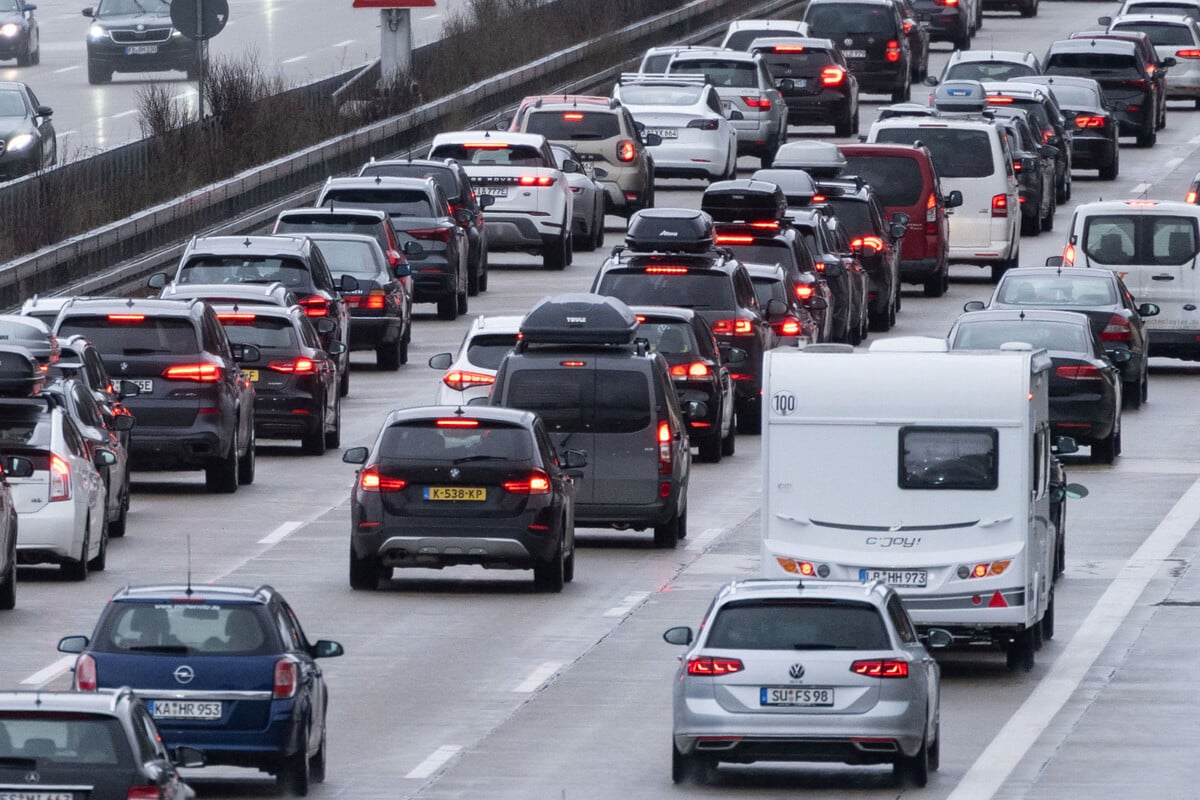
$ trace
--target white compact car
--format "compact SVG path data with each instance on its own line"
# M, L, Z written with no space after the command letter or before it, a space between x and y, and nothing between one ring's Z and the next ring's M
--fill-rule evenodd
M515 346L523 315L509 316L481 316L476 318L463 339L457 354L441 353L429 358L431 368L446 370L436 390L435 403L439 405L466 405L486 403L499 366L506 354Z
M486 212L485 223L490 251L522 251L541 254L546 269L561 270L571 262L573 198L563 172L559 169L547 139L543 135L502 131L461 131L439 134L433 139L428 158L450 158L461 164L469 176L473 188L478 195L491 195L496 201Z
M1109 32L1122 32L1137 31L1146 33L1154 47L1159 60L1165 62L1169 57L1177 62L1166 70L1167 99L1193 100L1200 109L1200 20L1177 11L1178 16L1169 16L1161 13L1147 14L1135 13L1115 18L1109 28Z
M784 19L743 19L731 21L721 44L722 48L748 51L752 42L758 37L794 37L801 38L809 36L809 26L804 21Z
M727 110L718 93L701 75L657 76L625 73L612 93L645 128L646 133L658 134L662 143L650 148L653 158L655 178L698 178L712 181L735 177L736 172L737 133L731 121L742 116L740 112Z

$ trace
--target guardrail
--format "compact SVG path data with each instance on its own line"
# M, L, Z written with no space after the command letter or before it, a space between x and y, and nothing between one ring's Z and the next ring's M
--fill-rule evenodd
M680 8L634 24L592 42L577 45L502 74L488 82L430 102L405 113L321 143L97 229L0 266L0 307L13 308L35 293L122 293L138 289L149 274L175 262L189 238L197 234L240 234L255 230L272 220L279 210L311 202L319 185L330 175L352 171L372 156L411 151L440 131L458 129L518 102L523 96L551 91L575 91L614 80L633 55L661 41L702 41L722 31L729 9L736 6L753 16L776 14L801 4L802 0L766 0L748 4L743 0L695 0ZM559 81L600 59L615 66L577 78L566 88Z

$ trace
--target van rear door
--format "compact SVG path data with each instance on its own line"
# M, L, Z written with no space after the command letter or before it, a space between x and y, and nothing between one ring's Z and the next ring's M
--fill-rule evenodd
M658 496L659 468L657 433L658 422L648 377L644 371L602 367L595 372L594 447L589 467L592 471L592 502L605 505L645 505L653 503Z

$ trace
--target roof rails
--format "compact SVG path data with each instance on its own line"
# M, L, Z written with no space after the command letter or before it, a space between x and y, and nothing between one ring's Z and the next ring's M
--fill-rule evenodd
M622 73L618 81L619 85L642 84L672 84L703 85L708 83L708 79L704 74L690 73Z

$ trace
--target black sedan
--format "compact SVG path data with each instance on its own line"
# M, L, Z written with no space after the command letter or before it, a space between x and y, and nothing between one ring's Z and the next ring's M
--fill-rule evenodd
M1148 398L1148 376L1147 335L1142 318L1159 314L1159 306L1149 303L1137 304L1119 276L1108 270L1049 266L1021 268L1009 271L1001 278L986 309L1051 309L1083 313L1089 318L1094 332L1098 335L1111 359L1120 366L1124 387L1123 397L1127 407L1138 408ZM965 312L985 309L984 303L974 301L964 305ZM1127 351L1129 357L1113 354L1117 349Z
M1121 384L1119 371L1105 355L1104 348L1085 315L1071 312L1022 310L993 310L963 313L956 321L947 338L952 350L997 350L1006 342L1025 342L1048 351L1053 365L1049 387L1049 413L1053 435L1071 436L1080 444L1091 445L1091 461L1110 464L1121 451ZM1114 357L1128 356L1128 351L1116 351Z
M1118 124L1105 104L1104 91L1096 81L1090 78L1061 75L1043 75L1022 77L1022 82L1044 85L1050 88L1068 124L1073 129L1072 150L1074 168L1097 169L1102 180L1115 180L1119 173L1119 149Z
M38 6L21 0L0 0L0 59L14 59L20 67L40 64L40 37L38 23L33 13Z
M586 467L584 453L567 450L556 453L541 418L531 412L495 407L471 407L469 414L460 408L432 406L397 409L388 415L372 447L354 447L343 453L344 462L361 465L351 495L351 534L348 577L352 589L373 589L396 568L416 567L435 568L466 564L505 569L533 569L535 588L556 593L573 579L575 562L574 481L567 471Z
M0 139L3 143L3 150L0 154L0 178L10 179L53 166L57 159L56 132L51 121L52 109L42 104L27 84L12 82L0 82Z
M772 323L778 345L798 347L801 343L810 344L819 341L818 324L808 307L824 306L822 298L809 296L807 303L800 298L799 285L786 270L777 264L768 265L747 263L747 268L760 306L765 308L772 299L777 299L786 306L787 312L782 318Z

